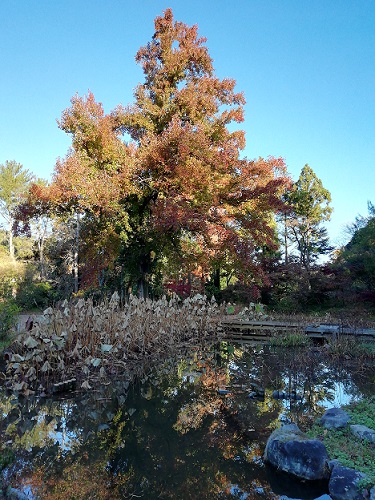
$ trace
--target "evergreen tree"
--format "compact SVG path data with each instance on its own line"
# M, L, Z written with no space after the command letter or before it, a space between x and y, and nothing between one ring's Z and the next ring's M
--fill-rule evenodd
M331 199L330 192L323 186L322 182L316 175L310 166L306 164L302 169L299 179L293 185L291 190L284 196L288 206L288 211L285 215L285 225L286 237L297 247L300 264L309 274L311 266L319 256L326 254L333 249L329 245L329 240L326 228L322 224L330 219L332 208L330 207Z
M8 239L9 253L13 261L15 257L13 238L14 236L15 211L22 200L22 196L26 194L30 183L33 179L32 175L29 171L24 169L22 165L12 160L0 165L0 214L5 220Z
M368 217L357 217L355 222L352 227L356 227L350 241L341 251L336 262L345 269L347 275L354 290L369 295L375 303L375 207L370 201L368 205L369 213Z

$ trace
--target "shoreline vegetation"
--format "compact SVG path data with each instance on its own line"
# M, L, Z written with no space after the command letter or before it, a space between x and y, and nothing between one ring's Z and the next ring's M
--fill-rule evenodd
M27 321L19 323L16 333L3 352L4 371L2 375L6 389L25 396L36 394L48 394L75 389L88 390L96 383L107 383L119 373L132 369L132 365L148 360L156 361L184 346L210 341L220 340L225 337L225 331L221 323L224 318L235 316L244 319L272 319L261 305L251 303L249 307L241 309L231 304L218 304L213 297L210 301L205 295L198 295L182 300L175 294L156 300L138 298L132 294L123 305L116 291L110 298L95 305L91 298L85 299L81 298L70 301L64 300L56 308L49 307L41 314L30 315ZM283 348L312 347L311 340L303 332L303 327L308 321L348 323L348 318L343 316L308 317L301 315L282 315L281 320L300 324L302 328L289 332L280 332L272 335L269 340L271 346ZM363 360L375 360L375 342L356 342L355 338L351 339L339 338L322 346L322 352L330 357ZM372 325L367 319L351 316L350 323L357 328Z
M119 295L115 292L110 299L94 306L92 299L82 299L69 303L65 301L57 308L50 307L30 325L29 331L20 332L9 347L3 352L6 364L5 385L8 389L25 396L36 393L41 394L51 393L58 383L64 391L64 382L74 380L74 388L91 389L93 383L106 383L117 374L130 369L132 364L149 359L157 360L183 345L221 338L222 332L220 321L224 313L223 306L218 306L214 300L209 301L205 296L198 295L182 301L175 296L154 301L131 296L128 302L121 306Z

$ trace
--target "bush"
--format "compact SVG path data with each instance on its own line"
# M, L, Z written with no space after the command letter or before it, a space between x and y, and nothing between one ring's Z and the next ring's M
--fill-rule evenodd
M16 325L17 321L17 317L20 311L20 310L12 299L8 299L0 303L0 340L2 341L6 340L7 336L8 336L11 329Z
M20 284L16 297L16 301L19 307L25 310L37 308L39 309L43 309L49 304L51 295L52 287L49 282L31 282L25 281Z

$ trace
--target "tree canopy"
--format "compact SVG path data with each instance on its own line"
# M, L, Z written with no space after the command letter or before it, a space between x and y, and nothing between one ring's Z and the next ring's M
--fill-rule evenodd
M329 220L333 209L330 207L331 199L330 192L324 187L322 182L316 175L312 168L307 163L302 169L299 178L293 185L290 191L286 193L285 197L288 207L285 218L286 229L288 234L288 238L296 245L299 253L300 263L308 272L311 265L316 259L320 255L324 254L331 250L328 243L328 238L326 230L321 224Z
M26 197L29 185L33 179L32 175L28 170L24 169L23 165L12 160L0 165L0 214L4 219L6 223L6 228L8 237L9 251L11 258L14 259L13 228L16 215L15 213L18 206L21 203L23 196Z
M344 268L347 276L350 279L351 285L356 291L368 297L375 304L375 207L369 202L368 206L369 210L369 217L358 217L352 227L353 234L351 239L345 247L340 252L336 261L336 264Z
M162 259L177 259L180 267L191 271L193 265L204 274L214 265L230 257L235 269L245 278L259 276L257 252L261 246L276 246L272 215L282 206L281 197L289 181L283 160L279 158L251 160L240 157L245 144L244 131L232 131L229 124L243 122L244 95L235 91L235 80L226 78L222 80L216 77L204 38L198 37L198 28L174 21L172 12L169 8L155 20L155 32L151 41L136 53L136 62L142 66L145 80L135 88L134 103L128 106L118 106L108 114L90 91L85 97L73 96L70 107L63 112L58 126L72 137L72 146L66 157L57 161L51 186L33 185L30 201L41 210L57 213L78 212L84 215L82 223L91 239L88 251L106 255L106 266L119 258L141 285Z

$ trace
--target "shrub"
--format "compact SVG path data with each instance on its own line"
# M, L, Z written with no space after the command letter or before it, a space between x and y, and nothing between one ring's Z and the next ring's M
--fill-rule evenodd
M25 281L20 284L16 297L16 302L20 308L26 310L36 308L43 309L49 304L51 293L52 288L49 282L31 282Z
M0 341L5 341L11 329L16 325L17 321L17 317L20 310L12 299L8 299L0 302Z

